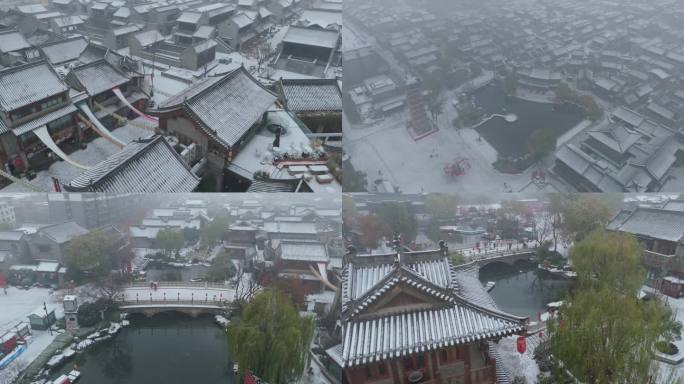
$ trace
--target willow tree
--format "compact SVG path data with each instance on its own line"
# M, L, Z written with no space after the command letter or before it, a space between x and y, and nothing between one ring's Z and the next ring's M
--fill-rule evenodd
M559 320L548 323L553 354L579 381L589 383L647 383L658 374L658 367L654 360L656 342L667 333L667 324L663 319L664 307L657 301L643 301L638 298L639 289L645 278L644 272L640 265L640 246L632 235L609 232L599 229L590 233L571 250L571 258L578 274L577 290L570 295L561 309Z
M242 374L247 370L271 384L284 384L298 380L303 374L307 364L310 345L313 336L314 324L314 319L301 317L298 310L290 299L278 290L273 288L268 288L257 294L254 298L245 308L239 320L231 324L227 330L230 349L232 357L238 363Z

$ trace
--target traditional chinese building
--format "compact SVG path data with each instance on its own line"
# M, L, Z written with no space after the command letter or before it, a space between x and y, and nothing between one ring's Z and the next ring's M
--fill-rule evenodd
M644 207L640 206L632 209L624 209L613 218L606 228L610 230L634 234L643 246L642 262L647 272L647 283L658 288L669 284L673 286L684 277L684 200L671 200L662 207Z
M163 132L177 137L181 144L188 145L195 143L197 147L197 158L206 158L206 174L214 178L216 191L227 190L231 187L224 185L224 174L226 167L260 127L268 110L274 107L277 97L249 74L243 66L222 77L208 77L162 103L154 113L159 116L159 129Z
M500 338L525 332L527 319L514 316L500 311L485 292L479 280L471 278L450 263L446 243L441 243L441 249L416 252L405 252L397 246L397 253L365 256L357 255L353 250L346 256L342 280L342 309L343 341L340 359L346 381L351 384L362 383L460 383L467 384L496 383L498 374L502 367L497 365L495 344Z

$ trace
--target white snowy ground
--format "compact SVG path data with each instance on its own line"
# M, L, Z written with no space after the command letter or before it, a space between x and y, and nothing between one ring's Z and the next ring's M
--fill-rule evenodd
M531 175L538 167L531 167L521 174L504 174L497 171L492 164L497 158L497 151L485 140L478 141L479 134L471 128L455 130L450 123L459 115L450 101L457 96L456 92L445 93L444 112L438 118L439 131L415 142L406 129L409 118L406 111L398 112L379 121L366 124L353 124L344 116L343 126L344 130L345 152L350 155L354 168L365 172L368 176L370 186L378 178L386 179L406 193L415 193L423 191L436 192L480 193L484 191L493 192L508 192L504 184L513 192L543 193L563 191L568 187L548 176L547 184L539 186L531 182ZM466 158L470 166L465 175L452 179L445 177L442 167L458 158ZM542 161L538 168L549 169L554 160L550 157ZM586 123L581 123L577 130L586 128Z
M684 381L684 362L677 365L672 365L661 362L658 363L661 369L660 375L658 379L658 383L664 383L670 373L674 370L679 377ZM675 299L668 297L667 300L667 304L675 311L677 320L684 322L684 298ZM684 340L680 340L675 342L675 343L679 350L680 355L684 354Z
M32 184L47 191L53 191L53 186L52 177L55 177L63 183L67 183L83 172L83 170L73 166L60 159L56 161L46 170L38 172L36 177L32 180L26 180ZM99 137L87 144L86 149L75 151L68 156L78 163L88 166L93 166L106 159L120 150L117 146L102 137ZM147 137L154 131L145 129L129 124L128 124L112 131L114 136L127 143L135 139ZM2 189L2 192L33 192L26 187L17 183L13 183ZM150 125L150 123L141 118L137 118L132 121L136 124L145 124Z
M59 301L57 294L51 294L49 289L39 288L32 288L28 290L21 290L14 287L7 288L7 296L0 290L0 336L7 330L12 328L21 321L28 322L27 315L31 313L35 310L42 307L44 302L54 306L57 318L63 317L63 309ZM32 336L28 339L27 346L27 350L16 360L10 364L7 369L0 371L0 384L10 382L10 375L14 375L22 370L32 362L58 335L55 331L51 336L48 331L36 331L32 330Z
M522 355L517 351L516 342L517 336L513 336L504 338L500 340L497 348L502 362L501 362L511 375L511 379L522 375L527 381L527 383L535 383L539 370L533 356L534 349L538 343L537 336L528 337L526 352Z

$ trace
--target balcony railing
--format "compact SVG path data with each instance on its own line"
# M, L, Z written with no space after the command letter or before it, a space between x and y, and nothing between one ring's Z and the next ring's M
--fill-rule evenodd
M676 257L676 255L674 254L664 254L653 251L647 250L643 250L645 256L653 256L662 258L666 258L670 259Z

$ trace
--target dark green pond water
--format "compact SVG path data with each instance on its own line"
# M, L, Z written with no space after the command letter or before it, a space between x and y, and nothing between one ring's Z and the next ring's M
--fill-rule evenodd
M141 316L131 316L131 325L122 329L117 336L93 346L62 367L60 374L72 370L75 364L82 375L79 382L89 384L118 384L122 383L141 384L189 384L200 383L204 384L233 383L234 378L225 334L221 328L214 323L212 316L202 316L194 319L188 316L171 312L148 318Z
M502 155L518 157L528 152L530 136L537 130L553 130L558 137L583 121L583 116L576 108L551 104L532 102L515 98L506 97L503 89L497 85L489 85L477 91L473 95L477 105L485 110L486 115L514 113L519 118L515 123L509 123L501 118L495 118L488 121L476 129L480 135Z
M530 316L530 321L537 321L537 312L546 310L546 303L561 300L568 287L568 282L564 280L546 279L538 277L535 265L518 263L514 267L501 263L485 266L480 272L480 280L484 283L495 280L497 286L489 293L501 310L519 316Z

